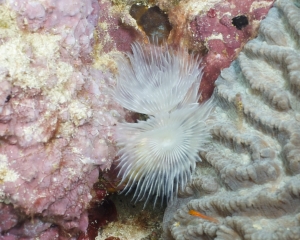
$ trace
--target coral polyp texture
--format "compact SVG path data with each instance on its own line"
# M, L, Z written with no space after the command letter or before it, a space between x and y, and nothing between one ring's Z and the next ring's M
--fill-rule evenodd
M221 240L242 239L248 240L283 239L300 239L300 106L300 53L299 48L300 30L299 26L300 18L300 1L278 0L261 24L258 37L246 44L243 50L229 68L223 70L216 82L216 88L214 94L217 106L210 121L212 137L208 150L201 152L202 162L197 165L193 179L181 194L182 198L174 206L170 205L166 211L165 218L166 233L170 239L217 239Z
M118 154L120 156L119 163L121 182L126 184L124 191L129 191L135 188L134 200L148 200L151 196L155 197L154 205L159 197L163 200L172 201L174 191L176 196L178 191L183 189L187 182L191 179L191 175L195 168L196 161L200 161L198 153L209 139L209 129L206 122L213 105L211 100L201 105L197 103L199 97L198 90L201 79L201 69L198 68L199 60L183 50L176 51L165 46L161 48L153 45L147 45L143 47L136 42L133 46L133 54L126 54L130 61L122 57L118 64L119 74L114 92L114 96L122 106L133 111L149 115L148 120L135 123L122 123L117 126L116 133L116 140L121 149Z
M92 50L91 43L93 29L99 14L96 1L45 1L1 1L0 8L0 163L0 239L36 238L43 239L74 239L80 231L86 231L88 223L88 215L86 210L92 197L92 186L98 179L100 169L109 169L116 152L112 139L111 127L116 123L123 110L111 100L108 86L113 81L110 76L83 64L83 61Z

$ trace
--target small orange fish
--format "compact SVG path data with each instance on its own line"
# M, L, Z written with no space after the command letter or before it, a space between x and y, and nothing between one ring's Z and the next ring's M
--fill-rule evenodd
M193 216L196 216L205 220L212 221L210 222L218 223L218 220L212 217L210 217L200 213L200 212L193 210L189 210L189 214Z

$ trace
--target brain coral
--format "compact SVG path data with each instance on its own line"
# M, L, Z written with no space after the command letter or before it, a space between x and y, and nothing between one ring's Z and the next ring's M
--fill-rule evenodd
M214 93L217 103L213 118L211 119L213 139L210 143L209 150L201 153L202 162L198 164L197 168L192 180L181 194L182 198L178 200L177 206L169 206L165 214L165 229L170 238L179 239L256 239L300 239L300 102L300 1L278 0L270 11L266 19L261 22L258 38L247 43L236 61L228 68L223 70L216 82L216 88ZM194 215L193 210L200 213Z

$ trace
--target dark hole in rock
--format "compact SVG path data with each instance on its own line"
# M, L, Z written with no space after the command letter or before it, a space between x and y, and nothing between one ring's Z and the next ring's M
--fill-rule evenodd
M168 18L168 15L162 11L159 7L156 6L148 8L146 6L138 4L133 4L130 10L130 12L131 16L136 19L137 23L143 30L149 38L152 43L154 42L159 44L161 43L168 38L170 32L172 28Z
M141 17L148 9L148 7L144 5L139 4L135 4L131 6L130 11L130 15L136 20L137 20L138 25L139 25L139 21Z
M6 98L5 103L9 102L11 98L11 95L8 95Z
M242 30L241 29L249 24L247 16L243 15L238 15L240 16L237 16L233 18L232 19L232 23L238 30Z

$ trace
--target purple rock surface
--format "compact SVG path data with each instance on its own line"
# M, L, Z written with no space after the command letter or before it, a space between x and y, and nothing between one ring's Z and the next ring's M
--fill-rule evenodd
M112 76L108 73L102 72L84 63L87 58L91 58L93 32L97 22L100 8L97 1L79 1L15 1L0 4L0 80L1 84L0 93L0 224L1 239L20 239L39 237L39 239L72 239L86 231L88 224L87 208L92 197L92 186L98 179L99 171L109 169L116 154L116 149L113 143L113 127L119 119L124 117L124 112L110 97L110 86L114 84Z

